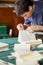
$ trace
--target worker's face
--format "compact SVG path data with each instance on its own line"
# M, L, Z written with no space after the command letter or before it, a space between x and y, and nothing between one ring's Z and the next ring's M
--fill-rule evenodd
M32 16L29 11L27 12L25 12L25 13L21 15L24 19L30 18Z
M30 10L26 12L21 15L24 19L30 18L33 14L34 12L35 6L33 5L34 6L30 6L27 8Z

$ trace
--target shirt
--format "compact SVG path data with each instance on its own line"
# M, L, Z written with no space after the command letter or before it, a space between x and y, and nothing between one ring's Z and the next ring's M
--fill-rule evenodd
M39 2L35 3L35 10L34 15L30 18L25 19L25 24L33 23L31 24L35 25L43 25L43 19L42 14L43 16L42 11L43 13L42 7L41 7L43 3L42 2ZM40 7L40 5L41 5L41 6Z

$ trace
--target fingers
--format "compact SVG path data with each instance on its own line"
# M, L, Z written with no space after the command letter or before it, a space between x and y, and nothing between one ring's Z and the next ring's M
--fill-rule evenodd
M20 30L24 30L24 28L22 24L21 23L17 25L17 29Z
M25 29L31 33L33 33L34 32L32 28L31 27L27 27L29 28Z
M32 33L36 31L36 26L32 25L33 26L29 26L26 30Z
M17 29L20 30L24 30L24 29L30 32L31 33L32 33L38 30L38 26L36 25L29 26L25 25L25 26L20 23L20 24L17 25Z

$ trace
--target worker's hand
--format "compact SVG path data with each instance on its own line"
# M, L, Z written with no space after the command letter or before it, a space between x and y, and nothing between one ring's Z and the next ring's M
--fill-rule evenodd
M17 29L20 30L24 30L24 27L21 23L17 25Z
M38 25L31 25L33 26L29 26L26 30L30 32L31 33L36 32L34 31L38 31Z

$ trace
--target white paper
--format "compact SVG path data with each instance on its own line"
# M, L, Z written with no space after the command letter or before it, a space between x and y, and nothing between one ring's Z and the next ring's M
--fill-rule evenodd
M30 50L30 44L15 44L14 46L14 50L20 54L28 53Z
M41 44L37 47L39 48L43 48L43 44Z
M1 51L5 51L9 50L9 48L8 44L1 42L0 43L0 53Z
M36 32L36 34L41 35L43 35L43 32Z
M42 59L42 57L39 53L35 51L36 52L31 52L27 54L29 55L25 57L21 57L17 52L13 53L12 52L12 56L16 56L16 65L38 65L38 60Z
M3 47L8 46L8 44L1 42L0 43L0 48Z
M12 34L12 29L10 29L9 34L10 37Z
M35 35L35 33L29 33L28 31L24 30L20 31L19 30L18 40L20 43L29 41L36 40Z

